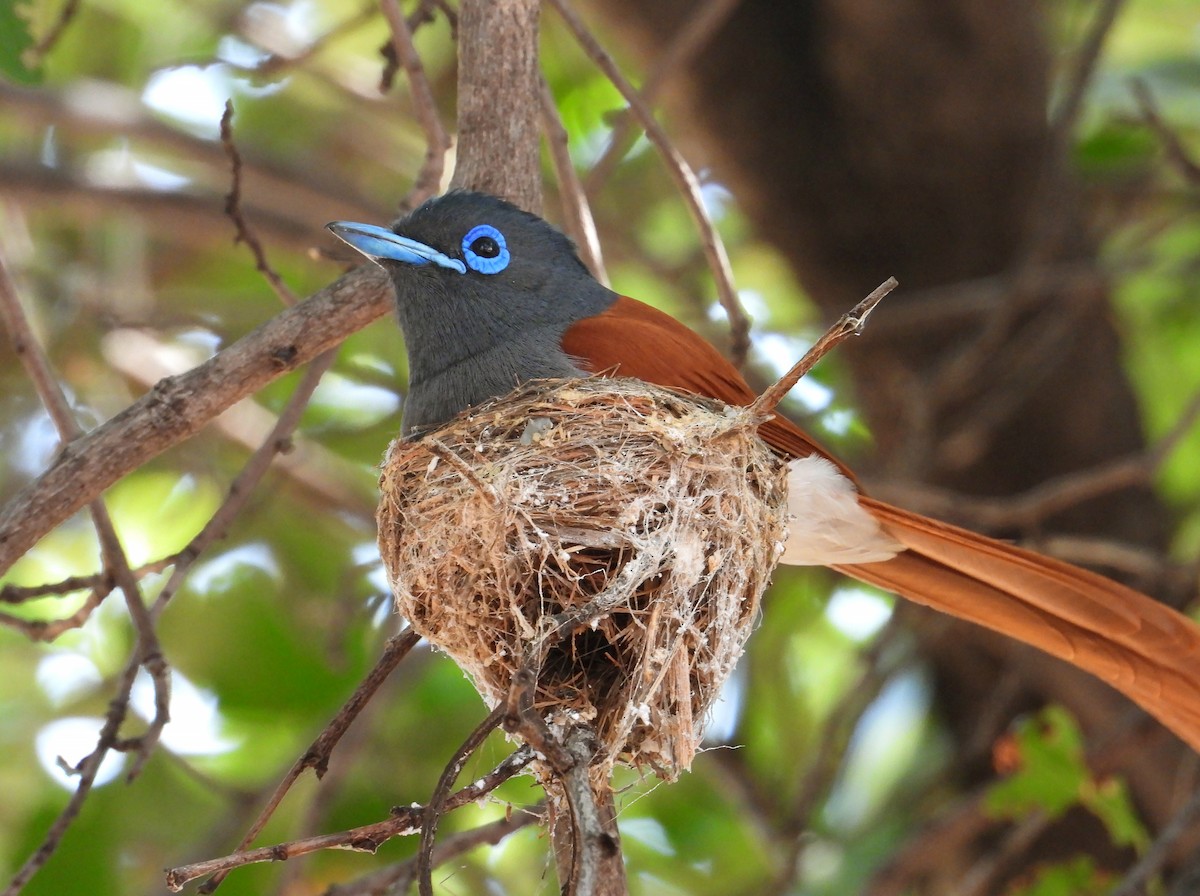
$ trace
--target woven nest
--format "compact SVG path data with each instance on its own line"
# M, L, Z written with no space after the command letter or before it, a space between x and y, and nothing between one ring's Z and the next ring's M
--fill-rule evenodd
M524 665L536 668L535 706L554 731L582 721L593 725L601 746L595 764L608 769L616 762L648 767L671 780L691 765L710 706L741 653L786 534L786 466L760 441L750 412L631 380L598 378L526 384L504 398L482 405L419 440L393 442L384 461L378 517L381 551L399 607L414 629L458 662L490 707L506 699L514 673Z

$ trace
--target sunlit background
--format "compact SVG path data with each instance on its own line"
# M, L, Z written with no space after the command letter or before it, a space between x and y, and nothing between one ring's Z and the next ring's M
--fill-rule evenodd
M297 296L309 295L343 271L321 226L330 219L390 220L425 151L402 74L388 94L379 91L387 29L374 7L336 0L262 3L87 0L28 84L0 82L0 250L83 427L109 419L163 376L193 367L281 309L221 210L230 170L217 136L225 102L234 101L234 137L245 161L242 203L270 261ZM386 443L398 431L407 373L398 331L384 320L349 338L307 410L296 442L317 447L307 465L269 475L225 537L201 559L163 616L159 632L173 670L172 719L140 779L127 784L128 756L110 754L80 818L27 894L163 893L162 868L229 851L273 785L348 696L397 626L373 539L373 477ZM826 737L824 726L854 705L836 771L810 819L800 868L788 893L851 894L951 787L946 766L954 750L936 715L931 681L893 615L893 599L821 571L780 570L759 630L716 711L693 772L672 786L624 774L621 824L635 893L762 893L788 859L756 804L762 792L799 790ZM8 877L36 846L75 785L66 769L92 749L132 640L124 604L110 596L82 627L41 645L0 627L0 876ZM427 799L445 761L484 712L471 687L448 661L422 648L401 667L342 746L322 787L304 779L259 840L265 844L384 819L390 807ZM1200 240L1196 203L1167 178L1142 217L1112 226L1104 257L1113 270L1130 374L1144 399L1147 430L1165 432L1200 379L1195 277ZM1200 129L1200 8L1194 2L1130 2L1107 47L1075 151L1082 176L1131 184L1152 178L1157 149L1121 85L1134 73L1154 83L1165 116L1191 137ZM646 140L633 147L596 209L615 287L666 309L724 346L724 321L689 218ZM263 389L245 415L226 418L122 480L104 496L132 564L147 564L183 549L221 503L231 480L297 383L295 374ZM788 369L823 328L787 266L751 233L730 192L701 165L705 201L729 247L742 303L754 321L751 375L760 384ZM603 152L619 98L548 15L543 39L545 70L582 172ZM0 355L0 499L7 499L46 467L59 448L55 431L12 353ZM439 893L551 893L553 876L543 833L528 829L438 871ZM865 456L871 444L836 356L794 390L785 407L842 455ZM396 841L376 854L324 853L290 867L256 866L233 873L221 893L314 892L412 854L414 842ZM12 569L5 582L31 586L97 571L97 539L82 515L53 531ZM1159 486L1181 512L1178 557L1192 558L1200 541L1195 437L1165 467ZM448 121L452 121L453 48L444 16L418 30L417 44ZM79 610L88 595L80 591L5 608L24 619L58 619ZM1047 3L1063 52L1074 45L1091 4ZM498 798L451 815L446 833L505 814ZM154 714L148 680L133 686L131 730ZM510 749L496 736L463 777L481 776ZM514 780L500 793L520 806L538 798L529 779ZM58 8L37 2L27 10L39 35L55 20ZM143 579L149 599L171 570Z

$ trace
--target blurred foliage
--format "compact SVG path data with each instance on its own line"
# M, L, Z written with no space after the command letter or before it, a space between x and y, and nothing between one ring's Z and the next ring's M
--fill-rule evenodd
M117 372L115 332L134 327L194 360L226 346L280 309L221 210L229 172L215 135L223 103L232 96L248 217L292 291L306 295L338 276L340 265L310 250L339 251L320 229L331 218L388 221L418 168L424 148L404 85L378 92L386 28L372 6L341 0L283 2L84 0L55 47L31 69L29 47L55 25L60 3L0 4L0 70L7 88L42 80L36 93L14 92L0 109L0 168L8 196L0 206L0 246L21 287L31 319L85 427L113 416L150 384ZM175 672L177 704L162 747L132 784L115 772L96 792L28 894L120 894L162 892L162 868L227 852L271 788L347 697L395 627L377 559L370 501L335 506L274 471L221 542L198 564L161 619L162 644ZM675 786L626 776L622 828L634 893L758 893L800 863L792 892L818 895L854 892L949 787L950 743L929 711L931 687L889 619L888 599L844 587L824 571L783 570L713 728L711 748ZM1074 155L1093 206L1126 337L1128 363L1152 436L1167 432L1200 384L1200 225L1195 188L1174 171L1130 98L1129 78L1143 78L1186 145L1200 151L1200 105L1195 102L1200 12L1192 1L1130 2L1106 52ZM6 879L38 844L69 794L55 757L77 761L98 729L132 640L123 607L111 596L85 627L42 645L0 628L0 875ZM405 662L337 753L324 787L304 779L260 838L261 844L376 821L394 805L427 799L446 759L484 714L477 696L451 663L423 651ZM616 286L666 309L722 345L723 328L693 229L652 151L639 141L594 206ZM212 426L114 487L106 498L133 562L152 561L184 546L218 505L248 452ZM305 416L299 436L325 447L367 480L398 425L406 372L399 332L385 320L350 338ZM993 807L1010 815L1082 804L1103 819L1116 842L1144 844L1145 832L1117 783L1089 780L1070 721L1051 713L1017 733L1022 769L993 792ZM818 326L788 268L755 238L721 185L706 186L757 332L752 374L762 381L797 358ZM544 65L582 172L601 153L619 97L547 15ZM43 470L58 446L51 427L15 357L0 355L0 500ZM493 849L479 848L438 873L439 892L551 892L545 835L528 828ZM304 878L292 892L313 892L414 854L413 839L388 843L375 856L341 852L237 870L220 889L231 896L272 892L291 874ZM854 453L870 439L854 414L834 357L790 405L840 451ZM11 571L6 582L29 585L95 571L96 539L83 517L59 527ZM453 108L453 47L443 18L419 30L417 43L448 121ZM1200 429L1187 439L1161 473L1162 494L1180 507L1200 507ZM1095 893L1096 869L1085 860L1041 870L1026 894ZM821 767L827 735L846 749L803 819L765 817L762 807L796 804ZM79 607L79 593L9 608L27 618L57 618ZM451 815L445 833L504 815L500 799ZM485 774L510 748L497 736L468 764L463 781ZM259 407L278 412L295 386L293 375L257 395ZM1058 9L1064 47L1078 39L1077 3ZM1200 514L1181 528L1180 556L1200 551ZM539 796L526 778L506 784L500 796L523 805ZM794 849L763 831L783 823L807 832Z
M1092 896L1097 893L1106 892L1112 885L1111 876L1097 869L1093 860L1085 855L1074 860L1038 869L1029 883L1014 890L1010 896Z
M1115 779L1096 781L1085 761L1083 738L1073 720L1059 707L1049 707L1033 719L1025 719L1014 733L1016 771L1007 778L993 785L987 795L986 807L995 817L1020 818L1032 812L1039 812L1056 819L1071 808L1079 806L1093 813L1103 823L1115 846L1132 846L1142 851L1149 844L1149 835L1136 813L1123 784Z

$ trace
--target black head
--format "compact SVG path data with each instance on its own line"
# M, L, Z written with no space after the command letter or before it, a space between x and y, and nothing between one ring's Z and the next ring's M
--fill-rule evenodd
M428 201L388 229L342 221L328 225L332 232L387 270L395 285L399 318L409 356L410 388L404 419L405 433L441 424L469 406L509 392L517 383L533 378L575 376L582 373L561 349L561 336L572 323L604 311L616 297L596 281L580 261L570 240L541 218L493 196L472 192L453 192Z

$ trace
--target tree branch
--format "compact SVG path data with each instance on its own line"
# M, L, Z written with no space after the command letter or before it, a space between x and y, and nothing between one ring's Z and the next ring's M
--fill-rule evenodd
M179 376L167 378L119 414L65 446L47 471L19 492L0 511L0 575L43 536L113 484L155 456L195 434L218 414L262 387L340 343L346 337L385 314L391 308L392 289L378 268L369 265L353 270L302 303L283 312L199 366Z

